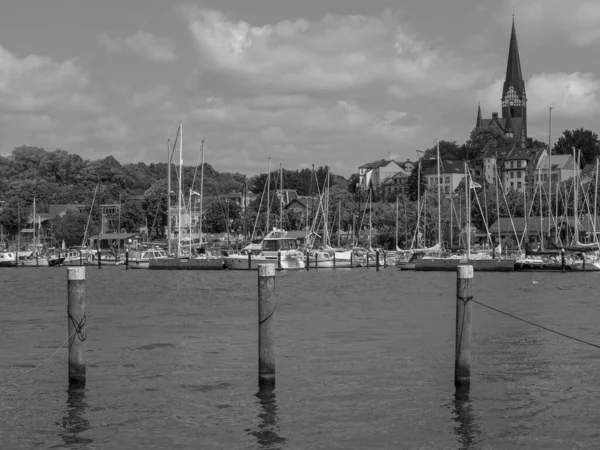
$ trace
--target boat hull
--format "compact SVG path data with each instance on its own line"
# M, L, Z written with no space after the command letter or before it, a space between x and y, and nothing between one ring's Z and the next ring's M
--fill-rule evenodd
M148 268L151 270L223 270L225 266L223 258L205 259L197 259L191 258L187 259L183 258L180 259L176 258L165 258L163 259L158 259L149 261Z
M248 256L243 255L239 256L231 256L222 258L226 267L231 270L257 270L259 264L275 264L276 269L287 270L301 270L306 268L304 261L297 259L282 259L279 266L279 260L276 258L254 257L250 258L250 264L249 266Z
M415 261L415 271L450 271L455 272L458 265L465 264L472 265L474 270L475 271L498 272L511 272L515 270L514 260L494 260L460 259L426 258L422 258ZM402 267L403 270L409 270Z

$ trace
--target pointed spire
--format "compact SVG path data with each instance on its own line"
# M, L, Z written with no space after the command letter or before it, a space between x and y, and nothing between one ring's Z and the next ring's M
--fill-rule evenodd
M515 26L514 17L513 15L512 27L507 64L506 75L503 90L502 98L505 98L510 88L513 87L518 97L525 97L525 84L523 80L519 54Z
M476 127L474 128L479 128L483 126L482 114L481 113L480 103L478 103L478 109L476 123Z

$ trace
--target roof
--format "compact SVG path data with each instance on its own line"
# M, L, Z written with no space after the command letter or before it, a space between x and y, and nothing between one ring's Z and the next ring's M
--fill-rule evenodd
M530 149L525 149L515 148L506 156L505 160L529 160L530 158L533 154Z
M454 173L459 174L464 174L465 170L464 165L464 161L460 160L441 160L440 174L450 174ZM437 175L437 165L435 165L423 173L426 175Z
M402 178L407 178L411 175L410 174L404 170L402 170L387 178L383 181L383 184L391 184L395 179Z
M552 170L574 170L573 155L551 155L550 162L552 166ZM545 155L540 162L540 168L547 169L548 163L548 159ZM592 167L592 172L595 167L595 163Z
M502 99L505 98L510 88L512 86L519 97L525 97L525 84L523 79L520 61L514 18L513 18L511 34L505 80L503 87Z
M484 150L483 154L483 158L490 158L505 159L512 149L515 148L515 145L511 145L506 147L490 148Z
M395 161L382 159L371 163L367 163L362 165L363 166L359 166L359 169L368 169L373 170L381 167L385 167L386 166L392 162L396 162Z

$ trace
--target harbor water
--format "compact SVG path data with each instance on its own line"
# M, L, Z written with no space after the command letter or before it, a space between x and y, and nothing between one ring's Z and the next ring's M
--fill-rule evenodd
M67 339L67 268L0 269L0 441L3 449L63 448L76 449L487 449L545 449L600 448L600 350L534 327L473 304L472 379L470 394L454 394L455 273L363 269L284 272L276 274L276 390L257 392L257 272L126 271L123 267L86 268L87 338L87 388L68 391L66 348L38 368ZM523 318L600 345L600 273L475 273L473 292L475 299Z

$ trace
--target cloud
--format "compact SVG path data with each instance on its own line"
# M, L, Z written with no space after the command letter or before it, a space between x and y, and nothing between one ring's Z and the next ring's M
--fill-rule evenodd
M119 53L128 52L142 57L151 61L166 63L174 61L176 57L170 40L166 38L156 36L150 33L138 29L136 33L123 39L110 37L105 31L98 36L98 44L110 53Z
M579 118L586 118L600 111L600 82L594 74L576 72L570 73L542 73L532 75L526 82L526 88L528 99L528 116L533 119L537 116L547 116L549 106L553 106L553 113L566 117ZM482 107L490 111L497 111L500 107L499 99L502 92L503 80L497 79L493 85L481 91Z
M518 21L531 31L538 33L566 34L571 43L580 46L588 46L600 42L600 29L597 25L600 21L600 2L587 0L573 0L566 2L562 0L537 0L528 2L518 2ZM531 30L532 26L536 29Z
M250 85L273 89L283 89L303 92L328 91L334 92L361 88L378 83L396 86L395 91L413 94L464 89L477 83L485 71L477 70L473 64L448 50L433 47L409 32L396 14L387 11L378 16L346 15L327 14L322 19L312 22L305 19L287 20L278 23L255 26L243 21L235 21L219 11L204 9L194 6L185 6L178 9L186 21L198 54L198 64L203 69L230 76Z
M131 107L135 109L148 106L159 102L169 97L171 90L169 86L165 85L157 85L145 90L138 92L134 93L131 99L130 103Z

